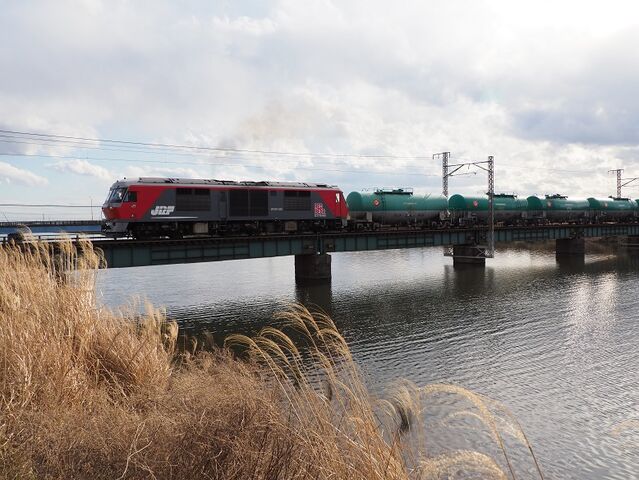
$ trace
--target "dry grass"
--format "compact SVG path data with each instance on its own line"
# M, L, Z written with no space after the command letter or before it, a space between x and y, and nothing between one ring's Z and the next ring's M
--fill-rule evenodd
M506 420L483 397L449 385L435 385L420 389L404 383L386 400L374 400L366 389L348 348L329 317L295 306L278 316L279 329L266 328L255 338L233 335L225 343L229 348L181 355L175 349L177 326L165 320L163 313L148 306L146 315L136 320L95 306L93 278L102 261L87 242L76 251L68 242L53 251L44 244L33 244L29 252L13 247L0 249L0 477L5 478L80 478L363 479L456 478L459 473L477 478L514 478L498 425ZM423 397L437 394L461 395L471 402L472 412L485 425L503 457L493 458L481 452L458 451L432 457L426 456L416 426L424 412ZM78 265L82 270L73 274L61 273Z

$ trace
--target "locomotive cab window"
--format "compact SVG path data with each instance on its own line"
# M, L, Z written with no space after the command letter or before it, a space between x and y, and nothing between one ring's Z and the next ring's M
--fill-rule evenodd
M125 196L123 201L126 202L137 202L137 192L135 191L128 191Z
M211 209L210 189L201 188L176 188L176 211L207 211Z
M127 189L125 188L115 188L113 189L112 189L111 193L108 199L108 203L121 203L125 194Z

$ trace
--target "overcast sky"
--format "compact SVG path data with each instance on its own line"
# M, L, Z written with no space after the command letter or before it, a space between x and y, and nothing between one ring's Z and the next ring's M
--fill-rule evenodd
M524 195L560 192L577 197L613 195L615 183L607 169L623 167L627 176L639 175L639 5L631 1L553 1L515 2L507 0L427 1L257 1L138 1L112 0L54 1L0 0L0 129L102 139L300 153L356 154L361 156L298 156L134 148L91 142L82 149L67 143L48 144L0 135L0 203L101 203L115 178L149 175L248 180L297 180L336 183L345 191L380 186L406 186L422 192L441 192L441 165L431 159L433 152L450 151L454 160L483 160L490 154L496 158L496 190ZM485 191L485 174L452 178L450 191L476 194ZM31 209L0 207L0 219L26 218ZM38 209L36 215L77 215L75 211ZM639 189L627 189L624 194L639 198ZM402 158L378 158L360 155L382 155Z

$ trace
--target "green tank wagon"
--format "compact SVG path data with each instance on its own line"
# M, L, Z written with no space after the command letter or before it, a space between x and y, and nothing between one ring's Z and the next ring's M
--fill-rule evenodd
M636 218L639 213L638 203L634 200L626 198L616 198L612 197L601 199L590 197L587 200L594 216L599 220L604 221L608 219L621 220L630 220Z
M439 195L415 195L411 189L379 189L372 192L352 192L346 197L351 219L355 220L373 222L384 224L421 224L436 220L442 220L446 217L448 204L446 197Z
M458 224L477 223L487 223L489 213L488 204L488 197L466 196L460 194L456 194L449 197L448 206L453 221ZM494 194L494 202L495 222L510 222L519 221L526 216L527 206L528 204L526 199L519 199L516 195L506 194Z
M551 221L578 221L590 218L590 204L588 200L584 199L569 199L567 196L556 194L554 195L546 195L545 197L531 196L527 197L528 205L528 214L529 218L542 218Z

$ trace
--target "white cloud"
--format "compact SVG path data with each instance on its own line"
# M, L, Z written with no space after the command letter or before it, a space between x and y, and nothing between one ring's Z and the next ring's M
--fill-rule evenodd
M184 167L158 167L150 166L146 167L130 166L125 169L124 173L127 178L146 177L157 177L180 178L206 178L210 176L207 167L203 167L199 169Z
M28 186L44 186L48 184L48 180L27 170L21 169L4 162L0 162L0 181L3 181L7 183L15 183Z
M498 189L528 193L609 194L615 184L605 171L610 167L625 166L629 175L639 174L636 152L639 147L639 101L634 91L639 80L635 2L612 0L608 3L543 0L528 8L506 0L431 2L408 0L392 8L383 0L305 0L215 2L195 1L186 6L160 0L150 9L136 2L87 0L82 3L64 0L35 8L22 2L9 3L0 20L0 29L12 42L0 43L0 118L12 118L11 128L82 136L303 152L343 152L429 156L445 149L462 158L496 156ZM264 166L138 166L106 169L85 161L58 162L54 168L107 180L123 174L324 181L341 184L345 189L397 184L431 190L439 189L439 177L412 176L412 172L438 174L441 168L430 160L381 160L316 157L292 158L263 155L230 155L220 160L203 154L191 161ZM90 155L90 144L79 151L68 145L21 147L28 152L103 157L108 153ZM451 187L480 193L484 188L483 175L454 178ZM117 157L167 161L185 159L169 152L146 154L119 150ZM2 148L19 148L3 141Z
M96 177L102 179L112 179L113 175L105 168L91 163L85 160L79 159L73 159L71 160L62 160L50 165L50 167L60 172L66 172L80 175Z

